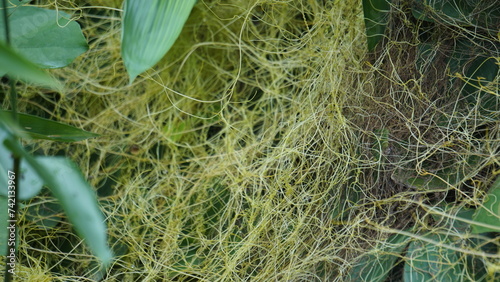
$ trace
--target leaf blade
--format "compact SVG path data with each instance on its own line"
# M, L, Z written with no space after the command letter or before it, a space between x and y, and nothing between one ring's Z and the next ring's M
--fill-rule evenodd
M83 238L90 249L100 260L105 267L109 266L113 258L113 255L107 244L107 234L103 216L98 206L94 193L79 171L75 164L66 158L58 157L39 157L35 158L28 154L12 136L3 142L13 153L21 157L31 165L49 188L52 193L59 201L70 221L81 238Z
M22 177L18 178L19 184L23 188L16 192L19 200L28 200L32 198L38 194L43 186L43 182L38 176L36 172L30 164L23 160L22 159L20 168ZM11 153L8 149L4 144L4 142L9 136L7 131L2 127L0 127L0 168L3 173L0 174L0 184L2 184L0 187L0 196L8 197L8 191L7 189L8 185L7 171L12 170L13 160L11 156Z
M407 259L405 264L403 277L404 281L452 281L462 273L462 265L459 263L460 259L459 255L456 251L440 246L418 240L416 240L411 242L408 248ZM439 234L432 234L425 236L425 237L438 242L442 242L450 245L452 242L449 237Z
M22 6L8 9L11 32L11 44L13 49L41 68L60 68L68 65L77 57L88 50L88 45L77 22L67 20L72 17L65 12L46 9L30 6ZM4 30L4 22L0 20L0 30ZM0 39L5 40L5 34L0 32Z
M122 41L121 52L131 83L137 76L153 66L168 52L180 34L184 25L187 20L196 0L151 0L147 1L139 0L126 0L124 7L122 34Z
M500 232L500 175L494 183L490 189L488 194L482 206L479 208L477 210L472 219L479 224L472 224L472 233L476 234L486 232Z
M365 24L368 47L368 51L372 51L381 39L383 38L384 32L388 22L388 13L390 8L390 4L391 0L363 0L363 9Z
M385 281L389 273L394 266L398 257L405 249L410 239L408 236L401 234L395 234L390 237L380 246L372 250L361 258L355 266L349 271L347 281L371 281L375 282L380 281Z
M54 89L61 89L60 83L53 78L48 74L40 69L34 64L10 48L11 47L6 46L4 42L0 41L0 74L7 74L17 79Z
M20 126L26 134L35 139L41 139L64 142L72 142L79 141L99 136L98 134L92 133L69 125L35 116L26 114L19 113L18 116ZM0 111L9 115L10 111Z

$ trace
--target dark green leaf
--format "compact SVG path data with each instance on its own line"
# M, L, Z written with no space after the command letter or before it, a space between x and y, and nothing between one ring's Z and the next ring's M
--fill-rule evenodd
M407 254L403 277L404 281L455 281L462 273L462 266L460 262L460 255L456 253L456 251L419 240L415 240L410 243ZM440 234L432 234L425 237L428 239L445 244L449 244L453 243L445 236Z
M77 57L88 50L88 46L78 23L74 21L68 21L72 17L65 12L45 9L31 6L23 6L9 9L9 19L10 23L12 48L37 65L42 68L60 68L68 65ZM0 40L5 41L5 33L0 31ZM4 30L4 21L0 21L0 30Z
M498 84L491 83L500 75L499 70L499 63L497 59L493 57L489 57L479 56L471 62L467 68L465 75L466 76L465 85L462 92L472 104L476 104L479 100L482 109L493 111L498 111L500 108L500 101L497 95L499 95L498 90ZM492 85L494 87L489 87L490 91L485 91L485 88Z
M369 282L385 281L387 276L394 266L397 260L405 249L410 238L405 235L399 234L395 234L390 237L380 246L370 251L365 255L361 257L348 274L348 278L347 281L371 281Z
M23 130L24 129L25 133L35 139L43 139L55 141L68 142L73 142L95 137L99 135L91 133L75 127L61 123L46 119L31 115L23 114L18 114L19 118L19 123ZM7 113L11 113L8 111L1 111Z
M140 74L153 66L167 53L179 36L183 27L191 12L196 0L151 0L147 1L139 0L126 0L124 4L124 8L122 32L122 42L121 51L124 62L130 77L130 84Z
M60 83L53 78L48 74L40 69L34 64L17 53L10 48L6 46L4 42L0 41L0 74L2 75L6 74L16 79L19 79L29 83L32 83L51 88L56 89L60 89L61 87Z
M25 215L26 219L33 223L40 229L48 230L54 228L61 220L61 215L63 214L63 210L61 206L56 202L51 202L46 200L44 201L38 201L29 205L26 211Z
M469 21L473 10L472 6L468 5L467 1L463 0L446 1L438 0L415 0L413 4L412 13L415 18L426 21L433 22L437 19L440 19L444 16L450 19L466 23L468 19Z
M444 170L437 172L433 175L422 176L409 178L408 179L406 184L411 187L419 189L430 190L436 190L449 188L450 186L454 186L458 184L461 179L463 178L463 174L459 171L451 169L444 169Z
M385 29L388 22L388 17L390 6L390 0L363 0L363 8L365 23L367 40L368 44L368 50L372 51L380 40L383 38Z
M472 229L473 233L494 232L500 232L500 175L493 184L490 189L482 206L478 208L473 218L472 219L479 224L472 224Z
M405 184L411 187L419 189L430 190L436 190L449 188L451 186L456 186L465 180L466 175L475 170L482 159L478 156L472 155L467 158L466 166L465 164L463 167L449 167L438 171L431 175L420 176L416 177L412 177L407 179Z

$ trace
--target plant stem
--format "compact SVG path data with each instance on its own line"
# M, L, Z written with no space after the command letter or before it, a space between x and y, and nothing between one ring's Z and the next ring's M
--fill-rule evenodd
M11 44L10 39L10 29L9 25L8 16L7 5L6 0L2 0L4 24L5 24L5 29L4 27L6 41L7 45L9 45Z
M14 227L13 231L17 238L17 219L18 205L19 183L21 179L20 170L20 165L21 161L20 157L14 154L13 159L13 171L15 176L14 180L14 204L12 210L12 214L10 211L8 212L14 216L10 219L14 221ZM15 87L15 80L9 78L10 90L10 99L12 111L12 115L13 119L16 123L18 122L17 103L17 95ZM2 0L4 27L6 42L7 46L11 46L10 31L7 7L7 0ZM8 282L13 281L15 266L12 270L12 272L9 271L10 258L6 257L6 261L5 270L4 281ZM18 247L14 245L14 265L15 263L16 255ZM9 236L7 236L6 246L10 246L9 243ZM16 239L14 242L16 243Z

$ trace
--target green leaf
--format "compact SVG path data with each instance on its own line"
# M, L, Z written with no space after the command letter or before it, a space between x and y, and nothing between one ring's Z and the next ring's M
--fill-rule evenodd
M472 224L472 233L496 232L500 232L500 175L493 184L488 193L482 206L478 208L473 218L474 221L479 224Z
M11 34L11 44L13 49L17 51L22 55L42 68L60 68L68 65L77 57L88 50L88 46L78 23L74 21L70 21L71 16L64 12L46 9L30 6L22 6L8 9ZM5 41L5 33L0 31L0 40ZM0 30L4 31L4 20L0 21Z
M59 203L45 200L43 201L38 200L38 201L30 204L27 209L25 215L26 219L35 225L40 229L46 230L53 229L61 221L61 217L63 210Z
M0 74L2 75L6 74L14 78L22 80L29 83L33 83L50 88L56 89L60 89L61 87L60 83L53 78L48 74L40 69L34 64L17 53L7 46L6 46L4 42L0 41Z
M462 265L460 262L460 256L456 251L419 240L415 240L410 243L407 254L403 277L404 281L454 281L462 274ZM452 244L451 240L445 236L440 234L432 234L426 236L426 238L434 241L441 242L445 244Z
M99 136L99 135L65 124L46 119L31 115L23 114L18 114L19 123L25 133L35 139L43 139L55 141L68 142L72 142L79 141ZM0 111L6 113L10 113L10 111Z
M363 8L365 23L367 39L368 46L368 50L372 51L380 40L383 38L385 29L387 25L388 21L388 17L390 6L391 0L363 0Z
M413 4L412 13L415 18L426 21L432 22L436 21L433 19L435 18L439 19L445 16L451 19L459 21L464 22L469 18L473 11L473 6L468 5L467 1L461 0L448 1L436 0L415 0ZM447 24L452 25L452 22Z
M140 74L155 65L170 49L178 37L196 1L197 0L151 0L147 1L139 0L126 0L124 3L124 9L122 31L122 40L121 53L130 78L130 84Z
M498 97L498 84L493 84L493 82L500 74L499 62L496 58L492 57L479 56L471 62L466 71L465 76L466 76L465 85L463 89L462 94L466 96L469 102L476 104L479 99L480 101L481 108L490 111L498 111L500 108L500 101ZM493 85L493 87L489 87L491 92L489 93L484 90L484 88Z
M474 171L482 159L478 156L472 155L467 158L466 165L458 167L454 166L442 169L432 174L427 175L423 176L413 177L408 178L405 182L406 185L413 188L427 190L436 190L449 188L451 186L456 186L465 180L466 176L472 171Z
M26 4L27 4L33 0L18 0L12 4L15 4L13 5L20 6Z
M19 186L23 188L16 192L19 200L26 200L30 199L38 194L43 186L43 181L39 177L35 170L26 161L22 160L20 169L21 171L21 176L17 176L15 180L19 181ZM13 159L10 150L4 145L4 141L9 138L9 134L4 127L0 127L0 171L3 173L0 173L0 196L8 196L7 184L8 182L7 172L13 170Z
M397 260L405 249L410 239L408 236L400 234L395 234L390 237L380 246L379 246L360 258L355 266L349 271L347 281L369 281L371 282L384 281L394 266Z
M35 170L42 179L51 192L59 201L70 221L79 235L83 238L90 249L101 261L107 267L111 262L113 255L107 244L106 226L104 222L104 218L100 210L94 193L75 164L66 158L58 157L39 157L35 158L28 154L14 138L8 138L3 142L13 153L25 159Z

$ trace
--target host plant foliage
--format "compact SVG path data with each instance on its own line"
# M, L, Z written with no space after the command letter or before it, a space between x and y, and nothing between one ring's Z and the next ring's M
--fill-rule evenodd
M104 218L97 203L94 192L74 163L65 157L31 156L21 145L19 138L27 139L31 138L67 142L77 141L96 136L96 135L71 126L30 115L16 113L15 79L64 92L61 83L39 68L57 68L66 66L88 48L78 23L71 21L71 16L63 12L28 6L17 6L5 7L5 0L2 13L6 10L8 17L3 17L0 21L0 73L10 78L12 95L11 103L12 111L0 111L0 167L2 172L0 179L2 183L0 191L1 210L0 215L2 227L0 231L0 251L3 255L12 247L7 248L7 229L3 226L15 212L14 207L22 207L22 201L29 200L38 194L44 185L48 187L53 196L57 199L78 234L83 238L90 249L106 267L111 263L112 254L107 244L107 233ZM6 191L11 184L7 178L7 171L18 171L16 177L15 204L8 206L11 210L7 210L7 197L12 194ZM20 168L13 167L13 159L20 159Z
M185 23L196 1L197 0L126 0L123 7L124 11L122 25L122 42L121 53L130 78L131 84L137 76L155 65L170 49L180 34Z

